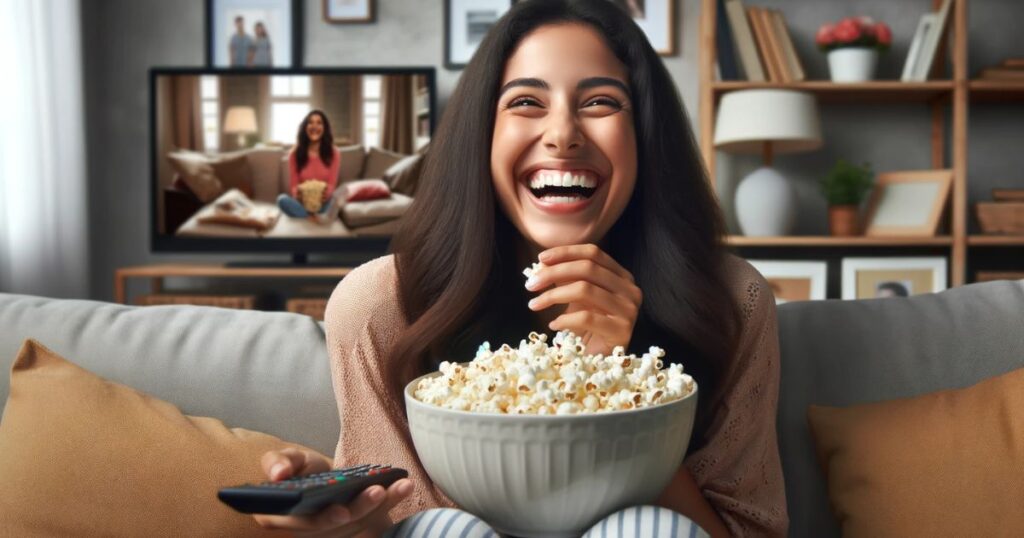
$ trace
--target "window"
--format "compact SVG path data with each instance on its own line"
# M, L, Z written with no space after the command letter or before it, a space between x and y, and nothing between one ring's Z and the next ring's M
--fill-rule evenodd
M382 81L380 75L363 75L363 94L364 98L363 113L363 136L364 144L368 147L379 146L380 139L381 109L381 87Z
M270 127L271 141L288 144L295 142L299 126L306 115L311 110L310 95L311 82L309 76L271 76L271 94Z
M203 134L205 150L208 152L215 152L219 150L219 95L218 80L216 76L205 75L200 77L200 90Z

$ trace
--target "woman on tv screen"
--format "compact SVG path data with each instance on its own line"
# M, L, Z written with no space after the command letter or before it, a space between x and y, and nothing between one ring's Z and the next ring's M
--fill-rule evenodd
M306 536L494 537L496 532L477 515L461 510L432 480L417 457L404 408L404 387L417 377L438 370L441 361L469 361L483 341L515 343L532 331L570 331L583 336L586 353L607 355L617 348L643 350L655 345L666 350L666 362L681 362L700 386L695 422L685 457L655 502L604 514L584 536L646 536L783 537L788 531L785 491L775 428L780 374L775 302L769 284L748 262L730 253L724 241L725 226L677 89L664 63L620 0L520 0L492 26L462 74L424 161L417 197L391 243L391 253L356 268L337 285L324 314L326 338L342 431L333 459L293 448L263 454L262 468L271 481L364 463L385 463L409 470L409 476L387 487L370 486L347 505L333 505L309 516L255 516L263 527L291 530ZM540 261L524 288L522 269Z
M334 195L341 158L339 150L334 147L330 124L324 112L320 110L313 110L305 116L298 129L297 142L289 156L289 194L281 193L276 202L284 214L293 218L307 218L325 223L337 217L337 208Z

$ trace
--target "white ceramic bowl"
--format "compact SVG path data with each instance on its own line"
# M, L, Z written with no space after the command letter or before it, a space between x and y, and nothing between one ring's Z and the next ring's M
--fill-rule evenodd
M655 501L681 465L691 434L697 403L697 386L689 396L666 404L632 410L573 415L510 415L450 410L419 401L412 394L421 379L441 374L434 372L413 381L405 387L405 399L412 439L422 464L432 480L458 505L486 521L498 532L519 537L556 538L578 536L603 517L619 509Z

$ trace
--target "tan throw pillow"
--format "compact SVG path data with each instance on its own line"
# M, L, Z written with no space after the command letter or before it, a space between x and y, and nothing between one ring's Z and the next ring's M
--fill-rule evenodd
M385 150L375 147L371 147L368 152L365 165L362 171L362 178L369 179L380 179L389 168L406 156L402 154Z
M389 184L393 192L398 192L410 196L414 196L418 183L419 176L422 168L423 159L423 155L412 155L402 159L387 169L384 174L382 179Z
M120 384L105 380L66 360L32 339L25 341L12 367L9 396L0 426L0 528L3 536L260 536L273 537L281 534L263 530L250 516L238 513L217 499L217 491L222 487L263 480L259 457L267 450L299 446L266 434L227 426L215 418L185 416L173 405Z
M341 217L346 226L351 229L378 224L399 218L406 212L412 203L414 199L399 193L392 193L389 198L354 202L343 204L341 211Z
M359 178L362 171L365 160L365 151L362 145L338 147L341 158L341 162L339 168L339 173L338 184Z
M233 188L237 188L249 198L253 198L253 175L247 158L244 154L232 157L222 157L221 159L211 162L211 166L215 175L222 185L224 190L229 190Z
M807 417L817 446L818 458L827 477L830 500L845 537L910 536L1004 536L1024 530L1024 512L1020 505L1024 490L1024 367L963 389L939 391L912 398L841 408L810 406Z
M209 158L200 153L189 151L177 151L168 153L167 158L174 170L179 174L186 185L197 197L202 203L207 203L218 197L225 189L215 174Z

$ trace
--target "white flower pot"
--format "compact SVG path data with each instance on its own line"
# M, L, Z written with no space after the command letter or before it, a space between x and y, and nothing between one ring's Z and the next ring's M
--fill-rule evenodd
M861 82L873 80L878 58L878 50L871 47L847 47L833 50L828 53L828 60L832 82Z

